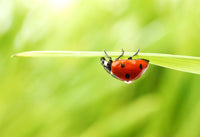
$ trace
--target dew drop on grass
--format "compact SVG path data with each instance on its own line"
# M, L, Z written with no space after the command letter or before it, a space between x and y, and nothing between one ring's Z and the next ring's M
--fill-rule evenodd
M123 81L127 84L130 84L134 82L132 81Z

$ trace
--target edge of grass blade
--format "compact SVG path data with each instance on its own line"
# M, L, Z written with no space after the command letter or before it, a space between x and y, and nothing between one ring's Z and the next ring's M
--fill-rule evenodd
M181 71L197 74L200 74L200 57L187 56L179 55L164 54L156 53L139 53L138 55L134 56L134 60L135 59L143 58L149 60L151 64L152 64L163 67ZM26 51L28 52L23 52L12 55L11 57L100 57L105 56L104 52L102 51ZM108 51L109 56L114 57L120 56L121 52L110 52ZM134 52L125 52L123 58L126 58L134 54Z

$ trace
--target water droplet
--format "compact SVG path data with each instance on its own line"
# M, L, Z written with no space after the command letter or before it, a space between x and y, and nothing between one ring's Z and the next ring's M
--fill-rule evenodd
M127 84L130 84L134 82L132 81L123 81Z

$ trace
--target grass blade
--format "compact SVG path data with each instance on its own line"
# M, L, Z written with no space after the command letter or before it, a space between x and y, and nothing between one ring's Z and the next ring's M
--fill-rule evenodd
M144 53L144 58L150 60L150 63L156 65L172 69L182 71L191 73L200 74L200 57L185 56L179 55L162 54L154 53L146 53L145 55Z
M134 56L135 59L139 58L143 58L149 60L151 64L152 64L168 68L177 70L191 73L200 74L200 57L185 56L179 55L164 54L154 53L140 53L136 56ZM24 52L13 55L11 56L14 57L100 57L105 56L104 52L100 51L27 51L29 52ZM120 52L108 52L109 55L113 57L116 57L120 55L122 53ZM134 52L125 52L124 57L128 57L134 54Z

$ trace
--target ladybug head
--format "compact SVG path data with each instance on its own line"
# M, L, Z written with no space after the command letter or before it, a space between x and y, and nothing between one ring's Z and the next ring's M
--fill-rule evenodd
M111 58L110 58L108 62L104 57L100 57L102 58L99 60L101 60L101 64L108 73L111 73L111 66L112 62L113 62Z

